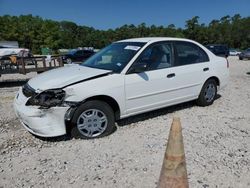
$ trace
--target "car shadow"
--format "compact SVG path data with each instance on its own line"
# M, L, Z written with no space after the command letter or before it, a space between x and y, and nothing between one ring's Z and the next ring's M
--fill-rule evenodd
M31 133L29 134L31 134L38 139L43 141L50 142L56 142L67 141L72 139L70 135L66 134L68 135L64 135L55 137L42 137L35 135Z
M22 80L13 80L1 81L0 84L0 88L15 87L23 86L23 85L27 83L29 79L26 79Z
M117 121L117 125L122 127L133 123L137 123L141 121L143 121L167 114L193 107L193 106L197 106L196 101L188 101L190 102L181 103L183 104L178 104L176 105L163 108L148 112L137 115L136 115L123 119ZM215 99L216 100L218 99L222 96L219 94L218 93Z

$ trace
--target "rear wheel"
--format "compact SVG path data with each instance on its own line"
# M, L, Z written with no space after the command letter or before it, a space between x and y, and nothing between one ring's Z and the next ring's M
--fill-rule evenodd
M239 57L239 60L243 60L243 58L241 57Z
M72 123L73 127L71 131L71 135L76 138L80 138L87 139L97 138L109 135L110 134L115 130L115 122L114 113L111 107L106 103L102 101L92 100L94 101L88 101L80 106L76 111L72 119Z
M197 100L197 104L200 106L206 106L211 105L214 101L217 94L217 84L215 80L213 79L211 79L207 81L203 86L198 99Z

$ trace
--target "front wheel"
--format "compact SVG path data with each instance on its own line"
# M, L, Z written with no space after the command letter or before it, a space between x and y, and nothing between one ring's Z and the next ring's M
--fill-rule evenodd
M67 64L72 64L72 59L71 58L67 58L66 60Z
M76 111L73 117L71 122L73 127L71 131L71 136L77 138L89 139L102 137L111 134L115 129L115 122L114 113L111 107L105 102L101 101L94 100L92 101L88 101L80 106Z
M217 84L215 80L213 79L211 79L206 82L205 83L203 86L198 99L197 100L197 104L200 106L206 106L210 105L214 102L215 98L217 95Z

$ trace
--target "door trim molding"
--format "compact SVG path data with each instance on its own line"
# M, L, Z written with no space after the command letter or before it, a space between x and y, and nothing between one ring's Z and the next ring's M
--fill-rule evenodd
M201 82L199 83L194 84L183 86L185 87L181 87L165 90L156 92L144 94L145 95L139 95L127 98L127 100L132 100L145 97L156 95L168 92L170 92L174 91L188 88L197 86L202 84Z

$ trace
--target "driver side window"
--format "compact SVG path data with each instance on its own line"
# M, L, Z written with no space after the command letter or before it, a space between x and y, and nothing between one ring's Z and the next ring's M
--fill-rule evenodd
M148 71L162 69L170 67L174 66L173 65L173 51L172 44L168 42L162 42L164 43L160 43L154 44L145 49L134 64L133 66L140 66L140 64L145 67L145 71Z

